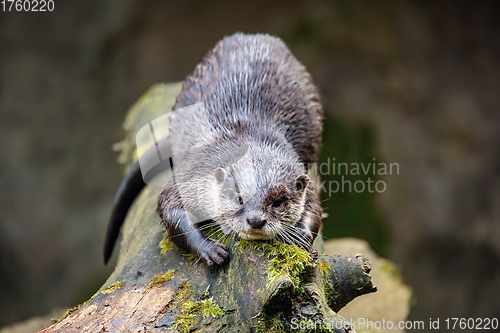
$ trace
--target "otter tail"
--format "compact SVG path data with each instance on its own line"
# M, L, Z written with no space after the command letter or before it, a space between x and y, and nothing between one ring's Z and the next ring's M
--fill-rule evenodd
M166 156L166 153L160 154L160 146L164 153L168 147L167 139L165 138L156 143L143 154L140 158L141 164L137 161L131 168L121 183L115 197L110 218L108 224L104 248L104 262L106 265L112 254L115 243L120 233L120 230L128 211L135 199L146 185L145 179L148 181L169 167L173 170L172 159L164 161L161 156ZM141 165L155 165L143 176L141 169Z

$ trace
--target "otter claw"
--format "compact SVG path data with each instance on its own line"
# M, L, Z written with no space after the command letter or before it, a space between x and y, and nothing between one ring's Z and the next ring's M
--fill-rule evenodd
M229 250L227 246L222 243L218 241L213 240L207 244L206 248L200 255L201 259L206 262L207 266L212 266L215 264L220 265L227 261L229 257Z

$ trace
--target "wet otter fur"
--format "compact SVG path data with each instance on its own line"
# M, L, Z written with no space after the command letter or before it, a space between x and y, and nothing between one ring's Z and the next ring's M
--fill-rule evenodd
M173 175L163 189L158 198L157 212L168 231L168 236L178 247L186 249L210 265L225 263L229 256L228 247L219 241L208 237L202 232L205 227L216 227L221 237L235 237L243 239L277 239L309 249L321 225L321 208L319 198L307 174L308 166L316 161L321 139L323 113L317 92L308 73L279 38L261 34L249 35L239 33L222 39L205 57L185 82L171 114L168 140L175 166ZM188 113L186 107L198 105Z

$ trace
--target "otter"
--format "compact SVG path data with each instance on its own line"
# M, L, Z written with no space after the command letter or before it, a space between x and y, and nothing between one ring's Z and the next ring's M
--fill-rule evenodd
M322 210L317 193L307 174L309 166L316 161L321 142L323 112L317 90L304 66L294 57L281 39L265 34L246 34L238 33L220 40L185 81L171 113L168 141L174 163L173 174L158 196L157 212L163 225L168 231L168 238L179 247L187 250L210 266L223 264L229 257L228 247L219 240L208 237L204 232L204 228L215 227L222 238L236 238L248 240L265 239L276 239L310 249L321 225ZM109 258L127 210L143 185L137 163L125 178L118 192L109 224L105 248L105 263Z

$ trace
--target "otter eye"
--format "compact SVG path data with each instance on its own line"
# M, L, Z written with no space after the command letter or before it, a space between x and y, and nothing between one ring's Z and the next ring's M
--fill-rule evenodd
M282 197L278 199L274 201L273 200L272 206L276 208L279 207L283 206L287 201L287 199L288 198Z
M238 196L235 197L236 204L237 203L241 205L243 205L243 201L242 197L238 195Z

